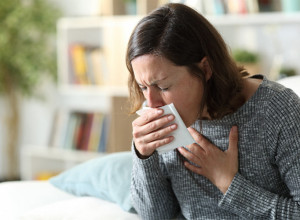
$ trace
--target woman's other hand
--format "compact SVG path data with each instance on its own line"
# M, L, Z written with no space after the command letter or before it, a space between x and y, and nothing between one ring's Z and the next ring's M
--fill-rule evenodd
M179 151L185 158L199 166L195 166L190 163L186 161L184 164L190 170L196 173L204 176L210 180L215 186L217 186L222 193L225 194L229 187L234 177L238 171L238 133L237 126L232 126L229 136L229 145L228 149L224 152L210 142L200 134L196 130L192 128L187 128L197 143L192 144L187 146L189 151L182 147L178 149Z
M138 151L140 157L144 159L152 155L155 150L159 147L166 144L170 143L175 137L168 135L177 128L177 124L172 124L165 126L170 123L174 120L174 115L166 115L162 116L163 114L163 109L155 109L151 109L147 111L135 120L132 122L133 132L133 138L136 150Z

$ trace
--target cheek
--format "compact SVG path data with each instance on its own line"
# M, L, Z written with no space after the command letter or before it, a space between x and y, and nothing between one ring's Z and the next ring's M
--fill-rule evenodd
M203 92L202 87L196 84L193 84L188 87L179 94L177 95L176 99L176 103L174 102L175 107L176 106L177 110L181 116L186 126L190 126L197 118L198 117L201 100L202 94Z
M188 93L181 91L183 92L180 92L172 94L172 98L171 96L167 97L166 98L165 100L167 104L173 103L175 105L176 109L180 115L185 124L187 125L191 119L190 118L191 114L190 113L191 105L193 104L193 100L190 98Z
M198 105L197 108L192 100L189 100L185 99L180 102L177 103L180 103L176 105L177 110L180 115L186 126L190 126L190 124L194 121L196 116L197 116L198 112Z

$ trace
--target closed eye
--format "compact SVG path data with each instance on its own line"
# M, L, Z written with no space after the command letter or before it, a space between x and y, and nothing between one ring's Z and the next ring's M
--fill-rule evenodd
M163 92L169 91L168 90L169 88L158 88Z
M144 86L140 86L141 91L146 91L147 89L148 88Z
M156 85L151 85L163 92L165 92L169 90L169 87L163 88ZM142 91L146 91L147 89L147 87L139 84L139 86L141 90Z

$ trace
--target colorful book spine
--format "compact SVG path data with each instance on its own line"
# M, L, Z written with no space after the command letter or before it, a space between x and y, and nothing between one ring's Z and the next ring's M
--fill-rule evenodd
M71 59L73 68L72 68L74 73L75 79L75 84L87 84L89 83L87 77L87 66L85 54L86 53L85 48L84 46L79 44L74 44L76 45L72 45L70 49Z
M89 46L81 44L74 44L70 46L70 50L69 48L70 54L70 77L71 83L83 85L89 84L90 85L105 85L107 82L109 77L105 57L102 50L98 47Z
M70 149L88 151L97 152L102 151L100 152L105 152L107 139L108 129L108 121L107 117L102 113L93 113L71 112L67 125L64 142L62 146L66 149Z
M105 115L103 119L102 127L100 136L101 136L99 143L98 150L98 152L106 152L107 144L108 135L109 127L109 116L107 115Z
M88 147L88 151L90 151L97 152L98 150L99 142L101 138L101 134L103 119L104 115L101 113L94 113L94 119L93 121L91 134Z

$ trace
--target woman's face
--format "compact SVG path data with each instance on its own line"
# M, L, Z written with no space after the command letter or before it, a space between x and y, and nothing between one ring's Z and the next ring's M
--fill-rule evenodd
M152 55L143 55L132 60L132 65L134 73L135 79L142 91L149 107L156 108L172 103L174 103L175 106L187 127L194 123L198 116L201 101L203 92L203 86L201 80L190 74L186 66L177 66L175 65L167 59L163 57Z

